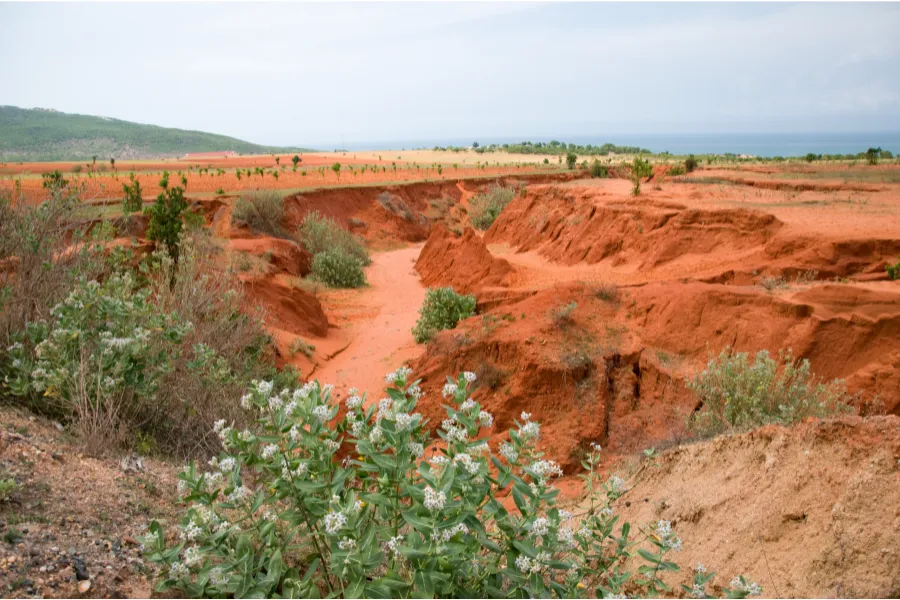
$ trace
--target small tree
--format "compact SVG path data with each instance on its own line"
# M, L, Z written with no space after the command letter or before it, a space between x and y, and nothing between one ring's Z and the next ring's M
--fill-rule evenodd
M577 155L573 152L568 152L566 155L566 161L570 170L574 169L577 161Z
M331 168L340 179L341 164L339 162L335 162L332 166Z
M652 174L652 169L650 163L640 157L635 157L631 166L629 176L633 186L632 191L632 195L640 195L641 180L645 177L647 177Z
M698 167L698 163L696 159L693 154L689 155L684 164L686 173L690 173L694 171Z
M302 160L298 155L294 155L291 159L295 169L295 171L298 165Z
M143 203L142 192L139 180L136 179L134 173L130 173L130 177L131 184L123 184L124 198L122 204L123 213L127 215L137 211L141 210Z
M180 187L168 188L168 172L164 172L160 184L163 191L158 195L155 204L144 211L150 216L147 233L147 238L157 243L165 246L172 259L177 262L179 251L179 239L183 226L182 215L187 207L187 201L184 196L184 189Z
M865 153L865 157L869 165L873 165L877 164L882 151L880 147L878 148L869 148Z
M110 164L112 169L114 170L115 168L115 160L114 158L110 158Z

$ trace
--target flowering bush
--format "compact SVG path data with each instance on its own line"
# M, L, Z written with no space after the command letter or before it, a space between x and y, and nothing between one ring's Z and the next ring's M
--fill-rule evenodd
M473 295L462 295L455 292L452 287L431 288L426 291L426 297L420 310L420 317L412 330L416 342L421 343L427 342L439 331L454 328L460 320L475 314L476 300Z
M475 374L465 373L446 383L442 394L451 402L438 433L441 441L431 446L422 416L414 412L422 392L408 368L387 375L387 396L372 404L352 390L342 419L329 387L313 381L295 389L277 389L273 382L256 381L240 403L255 416L256 427L239 432L222 420L214 426L226 450L202 469L191 463L179 476L179 493L187 506L170 544L160 522L152 522L142 542L146 558L163 566L157 590L165 594L173 590L194 597L318 597L324 594L345 597L572 597L589 596L612 597L640 593L657 596L668 589L660 576L679 569L666 556L682 546L670 523L661 520L634 536L628 523L620 524L609 504L624 491L621 479L599 485L596 450L585 463L589 508L581 520L557 506L552 478L561 475L560 467L536 450L541 427L524 412L496 457L487 441L477 438L482 429L491 426L494 418L467 394ZM691 593L704 598L711 575L697 571ZM748 585L725 591L740 598L759 590Z
M820 418L852 411L844 381L820 382L811 374L808 360L794 360L790 352L780 354L778 361L772 359L767 351L757 352L752 365L748 354L725 349L716 357L711 359L704 371L688 382L688 388L700 396L703 406L692 418L689 424L692 429L704 434L716 434L728 429L749 428L769 423L791 424L812 416Z
M74 417L85 425L114 429L124 427L123 421L134 421L137 414L150 410L162 376L171 369L181 340L192 327L190 323L178 323L174 316L157 313L149 300L149 290L136 290L131 274L112 275L101 284L94 280L80 282L65 300L52 309L50 319L29 324L9 348L10 372L4 379L12 395L31 398L32 405L40 411L65 418Z

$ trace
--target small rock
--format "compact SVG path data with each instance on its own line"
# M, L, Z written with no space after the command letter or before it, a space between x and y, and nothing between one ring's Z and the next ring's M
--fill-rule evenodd
M78 583L78 588L79 592L83 594L90 590L91 584L91 582L88 578L87 580L83 580Z

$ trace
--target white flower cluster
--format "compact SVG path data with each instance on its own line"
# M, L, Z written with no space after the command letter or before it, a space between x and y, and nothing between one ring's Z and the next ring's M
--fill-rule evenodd
M411 454L417 458L420 458L424 453L424 448L423 444L415 442L408 442L407 447Z
M459 453L453 457L454 464L461 464L470 475L477 475L480 470L480 463L475 460L467 453Z
M563 473L561 468L555 461L549 460L538 460L531 465L531 470L541 479L545 479L550 476L562 477Z
M409 377L412 373L412 369L408 367L404 366L386 375L385 379L385 383L402 385L406 383Z
M456 394L458 390L458 386L454 383L448 383L444 385L442 392L442 396L445 398L452 396Z
M613 475L608 479L607 484L609 491L615 494L623 494L626 490L626 486L624 480L620 477L616 475Z
M362 398L357 395L352 395L347 398L345 402L348 409L352 411L357 409L361 407L363 402Z
M519 455L516 450L514 445L508 442L501 443L499 452L508 462L513 463L517 461Z
M549 520L545 517L540 517L536 519L535 518L534 522L525 527L530 530L532 535L537 536L544 536L548 534L550 524Z
M354 549L357 545L356 541L348 537L344 537L338 542L338 546L340 550L348 551Z
M323 521L326 532L333 535L340 531L347 523L347 518L343 513L332 511L324 516Z
M729 585L732 589L740 590L745 592L751 596L759 596L762 592L762 588L758 584L747 579L741 576L732 579Z
M466 371L468 372L463 372L463 376L466 382L471 383L475 382L477 379L477 377L475 373Z
M515 563L517 569L523 573L539 573L544 569L544 565L550 562L551 556L546 552L542 552L534 559L530 559L529 557L522 555L516 558Z
M438 511L444 508L446 501L446 496L444 492L437 492L427 485L424 491L425 492L424 507L433 511Z
M676 551L681 551L682 547L682 540L676 535L671 526L671 522L664 520L660 520L652 526L656 534L665 545L670 549Z
M389 541L385 542L384 546L387 551L391 552L395 558L401 557L400 546L403 541L402 536L394 536Z

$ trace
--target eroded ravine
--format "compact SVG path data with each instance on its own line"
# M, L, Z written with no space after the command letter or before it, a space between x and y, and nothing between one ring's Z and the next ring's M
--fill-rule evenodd
M411 332L425 296L425 289L413 267L423 245L418 244L397 250L373 253L371 265L365 270L369 285L351 296L327 295L323 296L323 305L330 318L348 302L352 302L356 319L346 322L342 328L349 343L329 360L320 365L312 375L321 382L334 384L340 395L352 386L367 392L371 398L377 399L384 386L384 375L421 354L424 349L414 342Z

